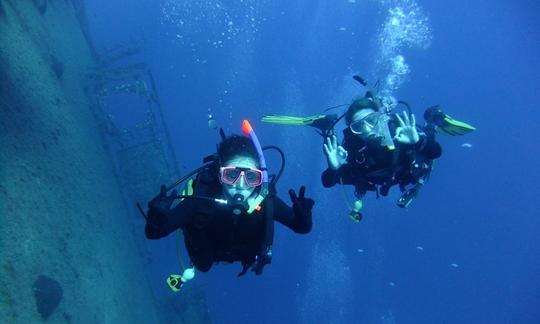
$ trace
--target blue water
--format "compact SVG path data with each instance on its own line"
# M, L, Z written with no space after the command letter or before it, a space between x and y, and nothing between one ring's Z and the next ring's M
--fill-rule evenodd
M540 216L537 210L540 191L538 136L540 92L540 4L536 1L471 0L467 1L362 0L240 1L127 1L95 0L87 3L92 32L98 51L128 39L144 39L144 55L153 71L176 152L184 172L200 165L202 156L212 153L220 136L206 127L208 108L228 133L239 132L241 118L252 119L262 143L281 145L288 157L287 169L277 190L288 201L286 190L307 184L307 194L316 200L313 232L306 236L295 235L283 227L277 228L273 263L265 269L264 276L235 278L240 265L221 265L195 278L207 294L210 315L216 323L274 322L326 323L540 323ZM316 114L330 106L347 103L363 92L350 78L356 72L373 82L379 78L388 94L409 102L420 116L426 106L442 104L450 115L474 124L479 131L461 138L439 138L444 151L426 188L408 211L395 208L396 191L385 199L367 198L364 219L359 225L350 222L340 188L323 189L318 178L325 167L320 138L310 129L264 125L257 121L265 114ZM151 243L157 265L150 270L159 294L170 294L162 280L177 269L173 238Z

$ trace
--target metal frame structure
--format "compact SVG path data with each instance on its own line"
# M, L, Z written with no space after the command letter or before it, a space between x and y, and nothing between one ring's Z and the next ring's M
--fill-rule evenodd
M102 134L105 146L115 164L116 173L130 203L137 201L144 201L153 196L161 184L169 183L180 176L177 160L171 143L169 131L165 122L153 76L147 64L140 61L137 55L141 53L139 46L116 46L103 55L99 57L97 66L87 74L88 85L87 91ZM128 96L137 102L136 107L120 107L113 101L116 95ZM122 126L116 121L125 119L128 114L132 117L136 116L140 119L130 126ZM114 113L120 108L120 112Z

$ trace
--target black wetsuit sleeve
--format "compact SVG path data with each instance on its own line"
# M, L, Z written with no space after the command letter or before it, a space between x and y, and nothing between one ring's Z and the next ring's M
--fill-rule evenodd
M312 227L312 215L311 210L301 210L299 209L295 210L287 205L280 198L276 196L274 199L274 220L275 220L297 233L305 234L310 232Z
M420 139L419 143L416 144L417 151L421 154L428 159L433 160L439 158L442 154L442 149L440 144L432 138L425 136L421 136Z
M145 234L148 239L159 239L168 235L181 227L190 223L193 217L194 204L192 199L185 199L172 209L173 210L160 207L154 207L149 210L145 228Z
M322 183L324 187L328 188L333 187L336 183L337 185L338 174L338 170L334 170L330 168L328 168L322 173L321 177Z
M330 168L328 168L322 173L321 177L322 183L324 187L329 188L341 183L347 185L356 185L362 181L361 173L358 169L354 170L354 167L348 163L341 166L338 170L334 170Z

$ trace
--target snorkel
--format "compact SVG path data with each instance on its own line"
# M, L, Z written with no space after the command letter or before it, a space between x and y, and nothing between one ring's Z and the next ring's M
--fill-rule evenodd
M269 193L269 180L267 168L265 159L261 145L255 132L248 120L244 119L242 122L242 130L243 134L251 139L256 149L258 155L259 163L260 168L263 173L261 188L259 193L257 197L252 200L248 199L248 208L247 213L250 214L255 210L259 208L259 206Z

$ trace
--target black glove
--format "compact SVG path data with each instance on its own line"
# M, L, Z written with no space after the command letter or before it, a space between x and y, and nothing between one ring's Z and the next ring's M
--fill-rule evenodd
M148 204L149 211L148 212L148 220L154 224L159 225L163 224L166 220L168 213L169 215L170 208L177 196L177 191L173 190L169 196L167 196L167 189L165 185L162 185L160 189L160 194L151 200Z
M295 215L303 217L307 217L311 216L311 211L314 204L314 200L305 197L305 186L301 186L297 197L293 189L290 189L289 192L290 197L293 204L293 210Z
M147 204L150 209L154 208L158 208L169 209L174 201L177 195L177 190L172 190L171 195L167 196L167 189L165 185L161 185L160 191L159 195L154 198Z

